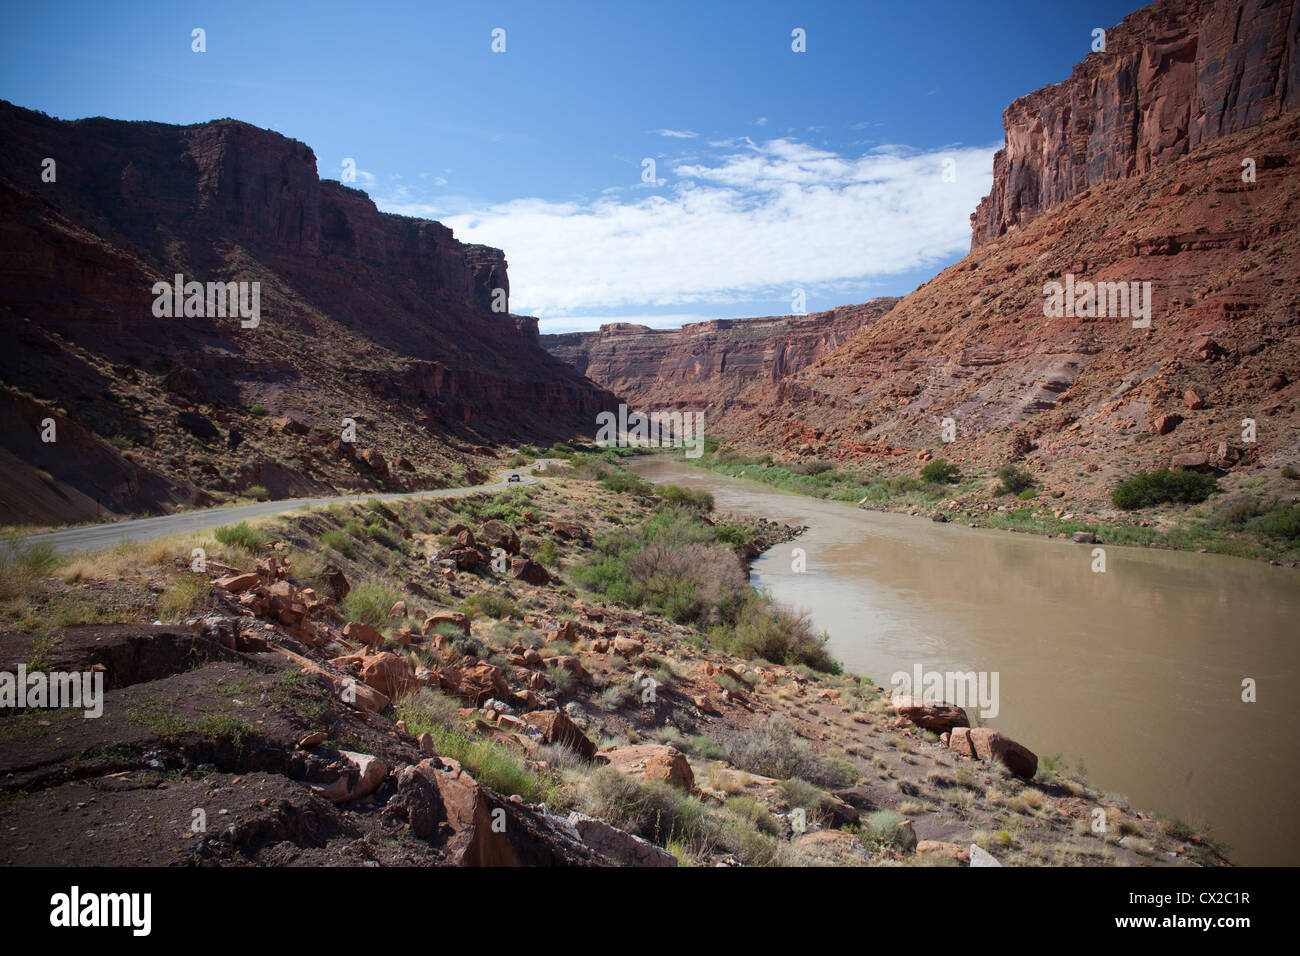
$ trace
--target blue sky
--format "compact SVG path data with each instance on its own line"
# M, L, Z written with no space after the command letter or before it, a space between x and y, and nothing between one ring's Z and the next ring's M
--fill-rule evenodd
M992 152L1002 143L1001 111L1015 97L1064 78L1090 48L1092 28L1114 26L1138 1L1069 3L1020 0L959 3L592 2L460 3L10 3L0 33L0 97L63 118L99 116L186 124L229 116L297 138L315 149L322 178L341 178L346 157L356 160L357 181L383 210L444 220L461 239L503 247L510 264L512 311L541 316L543 331L567 331L619 320L666 326L707 318L789 313L796 289L803 289L808 312L911 290L966 253L970 211L989 188ZM191 30L206 31L206 53L192 52ZM791 50L796 27L806 31L806 53ZM491 51L495 28L505 30L505 53ZM654 160L654 182L643 182L646 159Z

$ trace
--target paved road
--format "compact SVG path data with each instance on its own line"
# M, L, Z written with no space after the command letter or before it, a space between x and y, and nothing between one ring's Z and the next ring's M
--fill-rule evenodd
M201 531L249 519L290 512L308 507L338 503L356 503L373 499L386 500L443 497L504 490L513 487L536 484L539 480L525 474L555 460L541 459L532 464L500 473L500 480L492 484L401 493L380 493L279 500L228 507L213 508L139 519L131 519L27 536L27 543L49 543L57 553L92 552L104 550L125 542L141 541ZM513 483L506 481L510 474L520 474L520 481Z

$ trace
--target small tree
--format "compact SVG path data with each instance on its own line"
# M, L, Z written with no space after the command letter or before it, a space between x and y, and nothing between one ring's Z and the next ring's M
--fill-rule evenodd
M1013 465L1008 464L998 469L996 473L1001 483L997 493L1000 495L1009 493L1018 494L1033 487L1034 481L1031 475Z
M956 483L960 478L960 471L956 465L943 460L936 460L927 464L920 473L921 478L928 483L937 483L941 484Z

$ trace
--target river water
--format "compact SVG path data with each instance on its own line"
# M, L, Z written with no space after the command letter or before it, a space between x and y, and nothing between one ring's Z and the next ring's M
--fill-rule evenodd
M899 671L997 673L998 713L982 720L1041 755L1061 755L1069 768L1084 766L1091 786L1128 797L1136 807L1211 825L1213 836L1229 844L1228 858L1241 865L1295 865L1300 859L1300 736L1288 730L1300 659L1300 571L1214 555L1105 546L1105 572L1094 571L1093 547L1038 536L934 523L925 518L865 511L848 504L798 496L662 458L646 458L630 466L646 478L711 491L720 510L809 527L805 534L764 554L753 565L753 581L784 603L809 610L817 628L830 634L829 648L846 669L888 686ZM1242 701L1245 678L1255 680L1257 702Z

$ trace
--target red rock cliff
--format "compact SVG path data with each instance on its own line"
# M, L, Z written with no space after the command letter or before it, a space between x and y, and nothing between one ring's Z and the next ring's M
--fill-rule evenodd
M0 518L25 516L48 524L85 516L97 498L113 512L141 511L261 484L275 496L321 491L329 487L407 487L445 483L468 449L499 442L540 441L586 432L614 398L539 347L536 320L492 309L510 291L505 256L499 249L462 243L441 223L381 213L363 192L318 177L312 149L278 134L228 119L187 127L93 119L65 122L0 101L0 333L10 347L0 351L0 459L14 483L22 466L51 478L0 489ZM155 317L153 284L179 273L189 282L260 282L261 323L249 330L235 317ZM358 422L358 444L406 465L395 469L321 452L346 416ZM79 442L39 443L32 426L49 414L83 437ZM54 181L41 178L46 156L56 161ZM300 424L276 429L268 424L289 418Z
M848 306L809 315L722 320L688 324L679 329L658 330L624 323L603 325L598 332L545 335L540 340L546 349L639 409L678 408L710 409L715 415L751 406L755 393L808 365L852 337L890 309L896 298L878 298L859 306Z
M1300 105L1300 4L1270 0L1163 0L1134 13L1106 32L1106 51L1090 53L1067 80L1015 100L1004 112L1005 146L995 157L993 189L972 214L972 250L1099 182L1144 174L1220 137L1245 130Z

